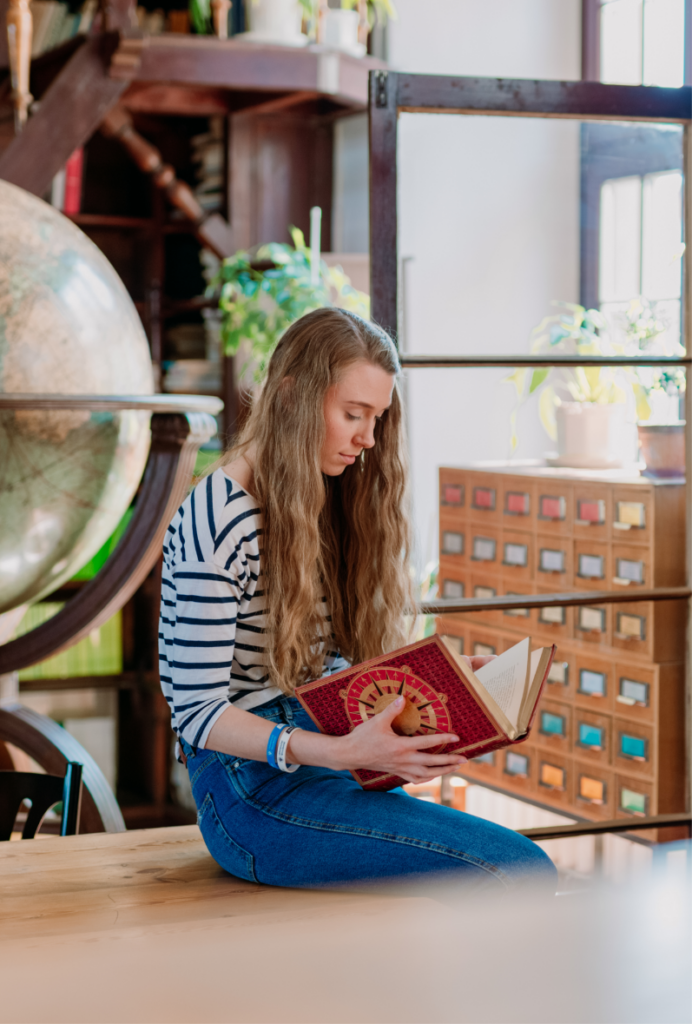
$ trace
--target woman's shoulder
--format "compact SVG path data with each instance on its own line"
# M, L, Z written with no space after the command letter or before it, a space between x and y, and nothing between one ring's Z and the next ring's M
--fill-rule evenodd
M239 559L258 558L262 523L261 511L254 497L222 469L218 469L197 483L179 510L169 529L178 539L177 550L182 560L192 559L217 565L227 571L238 568L234 564Z

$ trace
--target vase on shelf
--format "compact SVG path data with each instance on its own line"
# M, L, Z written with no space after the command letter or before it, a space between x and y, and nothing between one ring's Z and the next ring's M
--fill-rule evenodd
M669 423L652 423L646 420L637 425L641 457L646 466L642 475L653 478L679 478L685 476L685 420Z
M328 8L324 13L323 42L326 47L344 52L352 56L361 57L365 55L367 49L365 44L359 41L359 29L360 19L358 11L338 8Z
M236 35L235 39L255 43L301 47L308 44L308 36L301 32L303 9L299 0L252 0L247 6L249 21L249 30Z
M624 403L575 402L564 402L556 408L557 439L558 449L556 454L549 456L548 461L551 465L587 469L602 469L619 468L633 461L629 449L631 427L626 422L627 407Z

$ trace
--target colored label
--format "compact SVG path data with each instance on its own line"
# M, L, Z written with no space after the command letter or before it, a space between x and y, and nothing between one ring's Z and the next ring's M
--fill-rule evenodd
M490 752L471 759L473 763L481 763L490 765L494 765L495 761L495 752Z
M488 656L496 654L496 649L494 646L478 642L474 643L473 654L475 656Z
M490 599L495 597L497 593L494 588L479 585L474 587L474 597L481 599Z
M622 733L620 736L620 752L621 756L638 760L647 760L647 744L646 739Z
M563 607L544 607L539 610L539 621L543 623L549 624L564 625L566 618L566 609Z
M495 489L476 487L473 492L473 508L492 510L495 508Z
M529 497L528 493L511 492L506 493L506 503L505 510L507 513L519 515L529 515Z
M593 749L601 750L604 749L604 730L600 728L587 723L579 723L578 730L578 741L580 745Z
M581 776L579 782L579 796L586 801L598 804L604 804L606 788L604 781L585 776Z
M557 520L564 520L566 512L566 502L564 497L541 496L539 504L540 508L540 517L543 518Z
M566 774L564 769L554 765L543 763L540 768L539 782L543 785L553 789L564 790Z
M528 777L529 765L528 757L509 751L506 755L506 759L505 770L509 775Z
M463 487L459 485L444 484L442 488L442 500L443 504L451 506L463 506L464 500L464 494Z
M616 576L622 579L639 584L644 582L644 562L625 559L616 559Z
M623 677L620 679L619 688L620 695L628 702L644 705L648 705L649 701L649 685L645 683L629 679Z
M578 614L578 625L581 630L603 632L605 631L605 611L602 609L587 607L580 607Z
M569 666L567 662L563 662L553 661L547 676L548 682L561 685L567 685L568 681Z
M605 502L601 500L591 501L593 500L581 500L577 502L578 512L577 518L583 521L595 524L601 524L605 522Z
M647 797L643 794L631 790L623 786L620 792L620 809L629 813L639 815L645 815L647 811Z
M624 613L618 613L617 618L617 632L625 636L640 640L645 639L645 618Z
M643 503L635 502L617 502L616 509L616 522L640 528L645 527L645 507Z
M565 736L565 717L545 711L541 712L540 727L540 731L545 734L550 735Z
M600 696L604 696L606 691L606 675L602 673L590 670L582 669L580 672L579 691L585 693Z

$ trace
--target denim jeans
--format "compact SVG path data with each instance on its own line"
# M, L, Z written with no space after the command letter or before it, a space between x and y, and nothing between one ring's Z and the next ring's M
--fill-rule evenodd
M227 872L246 880L280 886L314 888L385 880L416 880L451 874L475 889L511 890L527 882L540 882L554 892L558 877L552 862L535 843L505 828L457 810L413 798L400 789L389 792L365 792L348 772L302 765L295 773L283 773L264 763L191 746L182 740L201 831L210 854ZM278 697L252 711L270 722L281 722L312 731L316 728L295 698Z

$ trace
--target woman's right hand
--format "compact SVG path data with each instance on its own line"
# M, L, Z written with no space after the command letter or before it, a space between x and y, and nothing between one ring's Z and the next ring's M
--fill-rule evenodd
M405 701L400 697L380 713L358 726L347 736L340 738L339 758L344 760L343 767L350 769L366 769L394 774L403 778L408 782L419 784L456 770L467 760L463 755L453 753L441 754L426 753L427 748L459 742L459 737L453 734L436 734L428 736L401 737L392 730L392 723L401 711Z

